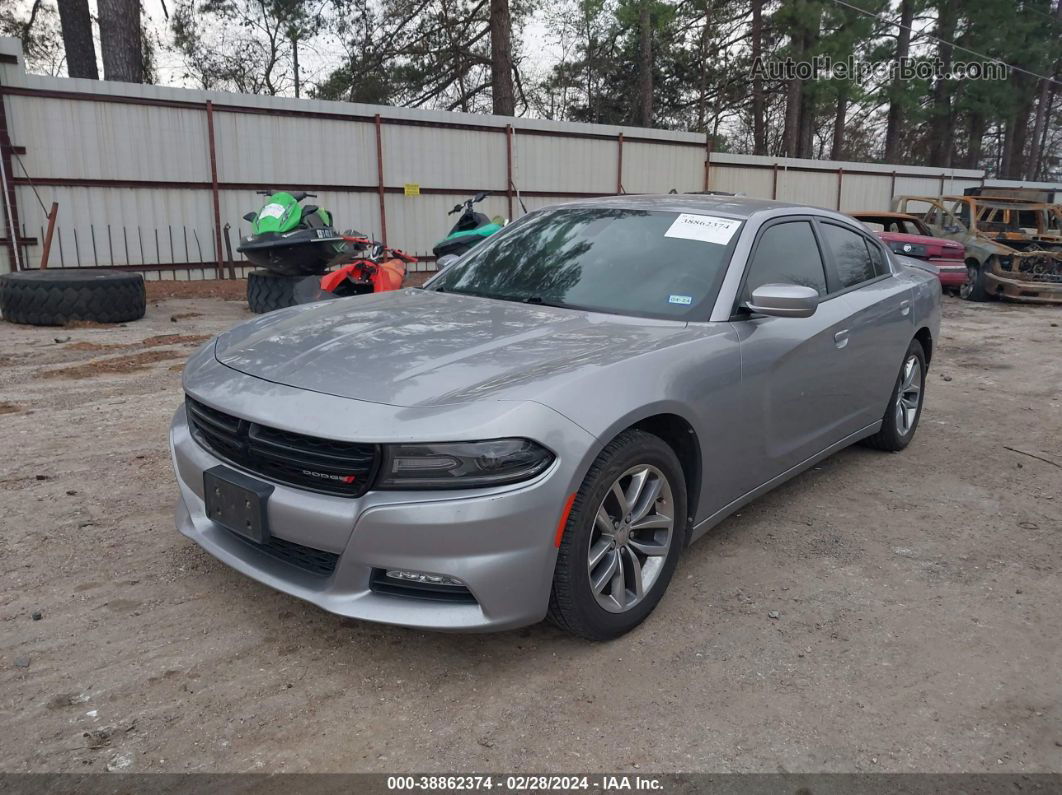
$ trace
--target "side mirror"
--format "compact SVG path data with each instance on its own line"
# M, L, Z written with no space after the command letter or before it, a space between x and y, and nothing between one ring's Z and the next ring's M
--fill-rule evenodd
M253 211L243 215L243 219L249 222L253 223L257 217L257 213Z
M816 289L800 285L772 283L760 286L753 291L751 299L745 306L754 313L770 316L794 318L804 318L812 316L816 311L819 301L819 295Z

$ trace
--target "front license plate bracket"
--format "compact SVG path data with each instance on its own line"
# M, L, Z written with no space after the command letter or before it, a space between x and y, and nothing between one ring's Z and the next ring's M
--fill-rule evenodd
M204 501L207 515L210 520L243 537L256 543L265 544L269 538L267 502L275 486L254 479L220 464L204 472Z

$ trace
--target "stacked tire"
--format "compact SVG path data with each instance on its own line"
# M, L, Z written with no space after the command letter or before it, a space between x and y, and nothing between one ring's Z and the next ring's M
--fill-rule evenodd
M86 272L79 270L32 270L0 275L0 315L8 322L36 325L64 325L71 322L84 321L103 323L124 323L142 318L146 310L146 293L143 275L134 273L110 272Z
M295 285L304 277L282 275L266 270L257 270L249 273L247 279L247 299L250 310L257 314L261 314L295 305L296 301L294 293Z

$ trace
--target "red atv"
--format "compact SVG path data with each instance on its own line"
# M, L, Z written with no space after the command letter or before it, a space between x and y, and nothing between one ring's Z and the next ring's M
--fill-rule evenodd
M350 247L364 252L336 269L322 275L306 277L297 284L294 291L295 303L300 304L335 298L401 289L404 279L407 265L418 260L398 249L388 248L381 243L357 234L342 236Z

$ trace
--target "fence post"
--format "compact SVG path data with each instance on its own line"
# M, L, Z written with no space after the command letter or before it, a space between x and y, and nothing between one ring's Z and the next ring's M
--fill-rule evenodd
M836 201L836 209L840 212L842 200L842 189L844 172L843 168L838 168L837 172L838 174Z
M6 241L9 253L11 271L16 272L21 270L20 255L18 244L20 226L16 194L14 185L13 146L10 136L3 97L0 95L0 186L5 212L4 223L7 227Z
M374 118L376 145L378 180L378 193L381 223L381 241L386 245L387 241L385 196L384 173L382 142L382 118L378 112Z
M211 180L211 187L213 203L215 243L217 279L223 279L223 268L222 261L220 207L216 156L215 137L213 118L213 102L207 99L206 104Z
M890 192L890 210L892 205L892 201L895 197L895 189L897 173L894 169L891 173Z
M710 180L711 160L713 148L713 140L710 134L706 132L705 137L705 153L706 155L704 173L704 185L703 190L706 191L710 190Z
M777 200L778 178L778 174L779 168L776 161L773 165L772 192L772 200Z
M940 176L940 194L941 196L945 195L945 180L946 174L942 172Z
M513 216L513 165L512 158L513 152L512 143L513 129L511 124L506 124L505 128L506 140L506 157L507 179L506 193L507 197L507 217L511 220Z
M623 146L624 136L622 132L619 132L617 139L618 144L617 177L616 196L624 193L622 181L623 167Z

